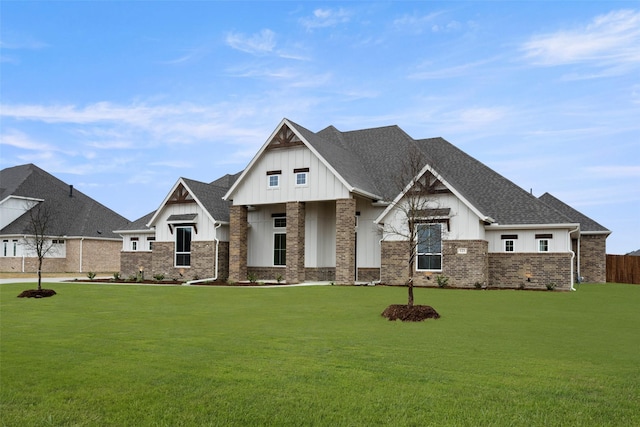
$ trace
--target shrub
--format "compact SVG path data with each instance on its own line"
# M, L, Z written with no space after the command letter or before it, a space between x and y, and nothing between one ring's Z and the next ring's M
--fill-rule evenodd
M439 275L436 277L437 285L441 288L447 287L449 278L447 276L443 275Z
M257 276L253 273L249 273L247 277L250 283L255 283L257 280Z
M91 280L92 280L96 277L96 273L91 271L87 273L87 277Z
M135 281L136 281L137 277L136 275L132 274L128 276L128 281L132 282Z
M283 281L283 277L282 275L278 275L276 278L277 283L279 284Z
M477 281L477 282L474 283L474 287L477 289L481 289L482 287L482 283Z
M555 289L557 285L554 283L548 283L546 286L547 290L550 290L551 291Z
M113 275L113 281L119 281L121 280L121 276L119 272L114 272Z
M165 275L161 273L156 273L158 274L154 274L153 276L156 281L160 281L164 280L165 276Z

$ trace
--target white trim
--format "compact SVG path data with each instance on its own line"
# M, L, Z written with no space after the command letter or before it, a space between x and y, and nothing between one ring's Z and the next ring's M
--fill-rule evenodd
M466 206L483 221L493 224L495 220L479 211L478 209L465 198L450 184L438 173L436 172L434 168L427 164L423 168L416 177L413 178L401 192L374 221L374 223L378 224L382 223L384 218L391 210L395 208L406 194L418 181L426 172L429 172L459 199Z

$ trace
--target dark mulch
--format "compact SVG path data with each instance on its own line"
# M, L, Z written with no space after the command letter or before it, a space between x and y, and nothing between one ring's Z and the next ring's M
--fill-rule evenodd
M391 321L392 320L411 321L413 322L422 321L429 318L436 319L440 318L440 316L435 309L430 306L422 305L415 305L411 306L399 304L394 304L389 306L383 311L381 315Z
M31 289L23 291L18 297L21 298L39 298L50 297L57 294L56 293L55 291L51 289Z

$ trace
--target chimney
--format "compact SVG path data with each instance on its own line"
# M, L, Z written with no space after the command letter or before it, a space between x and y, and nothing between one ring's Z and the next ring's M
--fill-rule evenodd
M73 197L73 185L69 185L69 197Z

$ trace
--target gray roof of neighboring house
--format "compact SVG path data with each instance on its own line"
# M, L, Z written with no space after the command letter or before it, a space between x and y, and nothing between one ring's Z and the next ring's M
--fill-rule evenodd
M129 231L129 232L145 230L151 230L147 225L155 213L157 211L153 211L137 219L126 226L116 230L116 232L123 231Z
M332 126L315 133L295 123L288 121L305 139L352 187L380 197L384 200L393 200L402 188L395 180L398 171L406 168L408 163L407 154L416 148L423 153L425 161L479 211L501 224L552 224L572 222L569 218L541 201L537 198L445 140L441 138L435 138L415 140L397 126L390 126L345 132L341 132Z
M555 209L571 219L572 222L575 222L580 224L581 233L588 232L610 232L610 230L563 202L547 192L539 198L541 201Z
M636 256L640 256L640 249L638 249L638 250L630 252L627 254L625 255Z
M3 169L0 173L0 201L10 196L17 196L40 199L44 199L43 205L49 208L53 215L53 220L50 224L47 234L53 236L63 236L105 238L120 238L112 231L128 226L130 221L84 194L77 189L73 189L67 184L33 164L27 164ZM0 231L1 234L30 234L29 214L25 213Z

